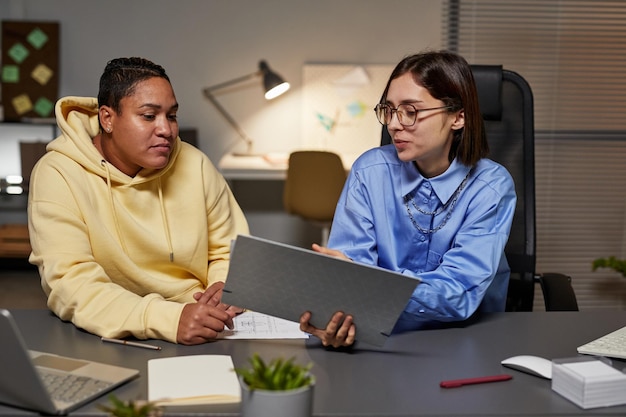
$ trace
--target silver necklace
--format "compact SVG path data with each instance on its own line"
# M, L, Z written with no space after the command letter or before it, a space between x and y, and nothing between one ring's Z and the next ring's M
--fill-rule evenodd
M412 196L408 195L404 197L404 201L408 215L412 223L417 230L425 234L433 234L445 226L445 225L450 218L459 196L465 186L472 171L471 169L445 205L434 211L427 211L417 206ZM446 216L444 218L438 226L432 229L428 228L424 228L419 225L412 214L410 206L412 206L420 213L426 215L436 216L447 210Z

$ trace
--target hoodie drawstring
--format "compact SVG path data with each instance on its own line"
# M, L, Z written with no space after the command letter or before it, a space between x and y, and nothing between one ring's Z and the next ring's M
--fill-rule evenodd
M106 177L110 204L112 209L113 217L114 222L119 241L121 242L121 245L124 252L127 256L129 254L122 235L121 230L118 219L113 197L111 181L110 172L108 164L105 159L101 159L101 164L104 168L106 172Z
M109 199L112 210L116 231L124 253L129 254L122 234L113 197L110 172L108 164L105 159L101 160L101 165L105 168ZM174 261L173 247L167 216L164 203L161 178L159 177L157 180L159 201L162 220L167 242L170 262Z
M157 178L159 200L160 202L161 214L168 246L169 252L170 262L173 262L174 258L173 249L167 216L166 210L165 209L163 195L161 177Z

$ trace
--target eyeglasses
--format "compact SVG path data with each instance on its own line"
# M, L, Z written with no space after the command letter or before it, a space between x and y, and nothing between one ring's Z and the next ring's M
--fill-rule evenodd
M449 109L451 106L444 106L422 109L418 109L410 104L400 104L397 108L393 108L387 104L380 103L374 108L378 121L385 126L391 123L394 111L396 113L400 124L404 126L412 126L416 122L418 113L426 111L444 109Z

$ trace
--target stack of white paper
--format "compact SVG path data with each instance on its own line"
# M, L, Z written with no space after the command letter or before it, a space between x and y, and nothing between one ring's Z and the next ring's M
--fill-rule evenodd
M585 409L626 404L626 374L597 359L575 361L571 362L557 360L553 362L552 371L552 389L572 402Z

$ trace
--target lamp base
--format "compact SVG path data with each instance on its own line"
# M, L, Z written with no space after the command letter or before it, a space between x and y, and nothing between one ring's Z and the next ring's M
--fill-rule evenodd
M236 157L261 157L265 155L261 153L243 151L239 151L237 152L233 152L232 155Z

